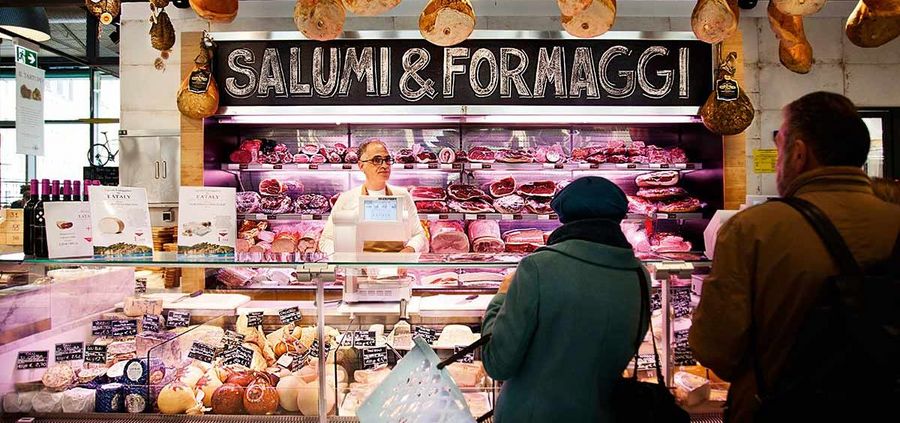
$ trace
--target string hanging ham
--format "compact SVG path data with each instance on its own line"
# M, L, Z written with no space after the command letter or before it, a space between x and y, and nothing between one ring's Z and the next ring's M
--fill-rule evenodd
M476 26L476 16L470 0L429 0L420 16L419 23L419 28L423 38L436 45L445 47L458 44L468 38Z
M563 14L560 18L562 24L567 33L580 38L591 38L596 37L608 31L613 25L615 21L617 7L616 0L594 0L583 10L571 16Z
M346 15L343 3L339 0L299 0L296 5L294 11L294 20L297 27L306 38L321 41L326 41L335 39L342 33Z
M698 0L691 15L691 24L694 34L702 41L712 44L720 43L729 37L737 30L739 19L739 9L737 0Z
M848 38L852 43L860 47L869 48L881 46L900 36L900 2L893 0L860 0L852 13L848 18L845 27L845 31Z

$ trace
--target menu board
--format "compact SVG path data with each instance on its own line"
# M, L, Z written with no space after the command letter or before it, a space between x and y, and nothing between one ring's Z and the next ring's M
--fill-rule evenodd
M235 188L197 187L182 186L179 193L178 234L178 254L189 256L225 256L234 254L236 242L236 223Z
M45 202L44 211L46 226L49 259L64 258L90 257L93 253L90 204L86 202Z
M95 256L148 256L153 254L153 244L146 190L142 188L95 186L89 187L93 252Z

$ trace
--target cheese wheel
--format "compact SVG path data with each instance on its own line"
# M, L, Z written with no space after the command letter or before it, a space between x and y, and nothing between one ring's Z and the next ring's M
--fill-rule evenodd
M118 413L124 411L124 386L120 383L109 383L101 386L96 390L95 407L95 411L105 413Z
M217 388L223 385L223 383L219 377L217 370L211 367L197 383L196 388L203 391L204 394L203 399L203 405L207 407L212 407L212 396Z
M298 0L294 10L294 20L297 27L306 38L321 41L331 40L337 38L343 31L343 27L346 17L346 13L343 4L340 0Z
M366 16L375 16L384 13L398 5L401 0L343 0L343 4L348 11L357 15Z
M29 391L27 392L8 392L3 397L3 411L7 413L29 413L32 409L33 399L37 391Z
M299 412L305 416L318 416L318 396L319 392L318 381L304 384L299 387L297 400ZM326 414L330 414L336 404L336 399L334 389L325 389L326 395Z
M176 381L165 386L160 393L157 399L157 404L161 413L166 414L180 414L184 413L195 406L196 401L194 397L194 391L182 382Z
M608 31L613 25L615 21L617 7L615 0L595 0L584 10L576 14L571 16L563 14L560 19L563 26L568 34L581 38L592 38L600 35Z
M42 383L48 390L57 391L63 390L75 383L76 379L75 371L67 364L63 363L56 363L47 370L42 377Z
M279 400L281 407L290 412L294 412L299 411L298 398L300 388L306 384L299 376L294 375L290 375L280 379L276 387L279 396Z
M32 408L35 412L42 413L58 413L62 411L62 400L64 396L64 392L58 392L40 391L35 394L32 400Z
M436 45L445 47L455 45L467 39L476 26L476 16L473 8L469 0L430 0L427 4L420 16L419 23L420 32L426 40Z
M715 44L723 41L733 34L737 30L739 21L739 9L737 4L737 0L698 0L691 15L691 24L693 32L700 40L711 44Z

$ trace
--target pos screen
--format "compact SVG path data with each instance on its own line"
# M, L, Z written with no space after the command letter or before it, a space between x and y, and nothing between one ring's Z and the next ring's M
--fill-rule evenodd
M363 220L374 222L395 222L399 221L399 198L395 197L379 197L377 198L369 198L363 199Z

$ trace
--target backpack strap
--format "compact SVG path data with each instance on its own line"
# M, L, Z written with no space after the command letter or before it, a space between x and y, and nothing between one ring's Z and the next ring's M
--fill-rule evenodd
M800 213L814 229L821 239L830 255L837 265L841 276L862 276L863 271L853 256L844 239L834 225L821 209L808 201L797 197L787 197L770 200L784 203L790 206ZM899 249L895 245L895 250Z

